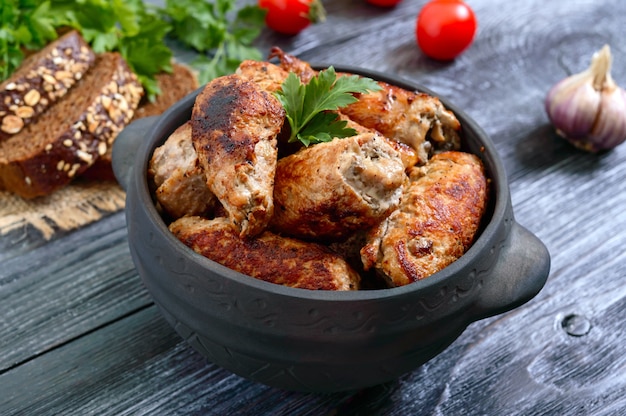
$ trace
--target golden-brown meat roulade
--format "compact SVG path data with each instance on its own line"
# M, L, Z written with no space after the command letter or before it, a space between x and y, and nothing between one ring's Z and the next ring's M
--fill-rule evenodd
M410 182L406 187L400 207L369 233L367 244L360 251L365 270L375 268L378 273L385 278L391 287L401 286L427 277L447 266L463 255L472 243L486 208L488 195L487 181L482 163L475 155L453 151L438 154L432 157L428 164L420 168L414 168Z
M302 149L296 153L279 160L276 172L274 192L275 211L270 226L276 232L308 240L333 241L345 238L356 230L368 228L378 223L398 206L402 192L402 185L407 179L400 155L378 133L364 133L359 135L318 144Z
M425 164L433 150L441 151L452 150L460 150L460 123L454 114L445 108L439 99L428 94L411 91L379 81L382 90L365 94L356 94L358 101L341 109L341 112L360 125L376 130L389 138L410 146L417 152L418 164ZM300 78L303 83L307 83L318 73L307 62L286 53L279 48L274 47L270 53L270 58L275 57L279 59L279 66L287 72L294 72Z
M358 101L341 109L342 113L363 126L377 130L387 137L408 145L418 152L420 165L426 163L432 150L458 150L460 146L460 123L454 114L445 108L438 98L422 93L413 92L382 82L378 82L382 90L365 94L358 94Z
M198 217L183 217L172 223L169 228L180 241L198 253L229 268L261 280L292 287L315 290L355 290L359 288L360 277L342 258L322 245L279 236L267 231L256 237L242 238L227 218L217 218L209 220Z
M250 236L257 235L265 229L273 213L273 204L272 195L277 155L277 135L281 129L285 118L285 111L276 97L262 90L254 82L246 81L236 74L217 78L207 84L197 97L192 112L191 124L193 144L205 173L208 187L216 196L228 213L230 219L240 231L242 236Z
M279 66L285 71L294 73L300 78L303 83L308 83L317 73L306 60L304 61L292 55L286 53L277 46L271 48L268 59L279 58Z
M236 71L236 74L249 81L254 82L263 90L270 92L274 92L280 89L284 80L288 77L289 73L282 68L269 62L249 60L243 60Z
M204 172L198 164L198 158L191 139L191 123L187 122L174 131L163 145L155 149L149 165L148 172L156 187L155 195L162 209L173 219L188 215L209 215L217 203L216 198L207 186Z
M388 144L398 152L404 166L407 171L419 162L419 158L417 152L412 148L406 144L390 139L371 128L367 128L352 120L344 114L338 113L339 119L347 122L346 127L356 129L357 134L368 133L379 133L380 137L385 140Z

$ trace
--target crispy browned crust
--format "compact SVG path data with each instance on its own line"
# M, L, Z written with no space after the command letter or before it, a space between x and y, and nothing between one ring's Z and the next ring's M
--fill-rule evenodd
M268 62L263 61L245 60L239 65L236 74L244 79L256 83L263 91L272 92L279 90L282 86L282 84L288 75L288 72L278 66Z
M474 154L452 151L434 155L425 167L415 169L411 174L411 180L404 193L401 206L369 234L367 244L360 252L365 269L375 268L387 281L390 286L401 286L425 278L442 269L463 255L470 246L478 229L487 204L488 194L487 181L482 163Z
M417 153L418 163L424 165L433 151L460 150L460 124L453 113L445 108L438 98L427 94L414 92L383 82L377 82L383 89L377 92L355 95L359 98L357 102L341 109L342 113L355 122L367 128L374 129L389 138L409 146ZM297 74L303 83L308 83L317 73L309 63L284 52L279 47L275 47L270 50L269 58L278 58L280 69ZM337 75L353 75L341 73Z
M303 83L307 83L316 75L317 71L313 69L309 63L294 56L286 53L277 46L271 48L268 59L277 58L279 59L279 66L287 72L293 72L300 78Z
M148 175L153 181L156 188L155 196L162 210L172 219L176 219L186 215L200 215L204 216L211 215L217 203L216 199L207 186L204 173L198 163L197 155L193 146L191 138L191 124L189 120L173 132L168 138L164 144L155 149L149 164Z
M439 150L458 150L460 146L460 140L459 136L460 124L452 112L444 108L439 99L427 94L414 92L382 82L377 82L383 90L365 94L358 94L358 101L341 109L342 113L363 126L377 130L387 137L411 146L418 153L420 165L426 163L432 148Z
M315 290L353 290L358 289L360 277L342 258L321 245L278 236L267 231L254 238L240 238L239 233L227 219L221 218L209 220L198 217L183 217L171 224L169 228L180 241L200 254L231 269L264 281L296 288Z
M284 122L285 112L277 98L261 89L254 83L243 79L237 75L229 75L215 79L205 86L196 99L192 112L192 141L197 152L199 161L205 172L208 186L227 211L231 220L240 231L242 236L254 236L264 230L272 216L274 207L272 194L277 156L277 135L280 131Z
M401 194L401 189L406 177L400 155L377 133L367 132L359 135L303 148L295 154L280 159L277 165L274 190L275 212L270 225L272 229L278 232L307 240L332 241L343 239L357 230L367 228L375 225L397 207Z

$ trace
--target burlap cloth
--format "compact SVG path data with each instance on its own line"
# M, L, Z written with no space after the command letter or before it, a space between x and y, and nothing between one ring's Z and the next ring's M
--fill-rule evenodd
M31 226L39 232L45 240L50 240L58 231L68 231L79 228L102 218L107 215L123 209L125 202L125 192L116 182L75 182L47 196L31 200L27 200L5 191L0 191L0 237L5 235L15 230Z

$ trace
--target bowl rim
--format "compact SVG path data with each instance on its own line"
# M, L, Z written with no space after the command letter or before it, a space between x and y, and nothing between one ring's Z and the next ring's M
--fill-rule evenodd
M490 219L485 224L479 236L461 257L443 269L422 280L398 287L367 290L337 291L312 290L285 286L257 279L231 269L197 253L178 240L170 231L156 208L149 191L147 173L150 158L155 148L164 142L171 132L172 120L182 119L183 114L190 113L197 94L202 90L202 86L172 106L157 118L135 156L131 182L135 182L134 190L137 194L138 204L143 206L147 215L166 242L195 263L241 285L257 291L287 298L340 302L377 300L420 293L441 287L449 279L464 269L477 256L486 249L506 217L510 200L510 194L506 172L492 140L480 126L462 110L442 96L418 83L394 74L389 74L361 67L345 65L332 65L337 72L345 72L365 76L403 88L426 93L438 97L447 110L452 111L461 122L461 129L473 131L480 143L482 154L476 154L483 160L487 154L490 160L489 176L491 180L493 207ZM316 63L313 68L320 69L330 66Z

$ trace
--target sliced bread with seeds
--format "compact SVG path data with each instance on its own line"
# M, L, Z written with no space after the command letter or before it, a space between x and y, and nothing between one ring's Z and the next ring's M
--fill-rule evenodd
M155 101L151 102L144 96L134 115L133 121L145 117L159 115L187 95L195 90L199 87L197 76L190 67L179 63L172 63L173 73L163 73L156 75L156 80L161 91ZM82 177L88 180L101 180L116 181L112 168L112 153L110 147L106 154L97 159L93 166L92 166L83 173Z
M93 164L100 156L105 154L116 136L131 120L143 94L143 88L122 57L117 53L105 53L98 56L91 70L86 73L84 77L48 110L18 133L0 142L0 186L25 198L31 198L48 194L67 184Z
M95 59L95 54L77 31L70 31L55 40L42 49L34 53L24 60L21 66L6 80L0 84L0 141L18 133L67 93L69 89L77 83L94 63Z

